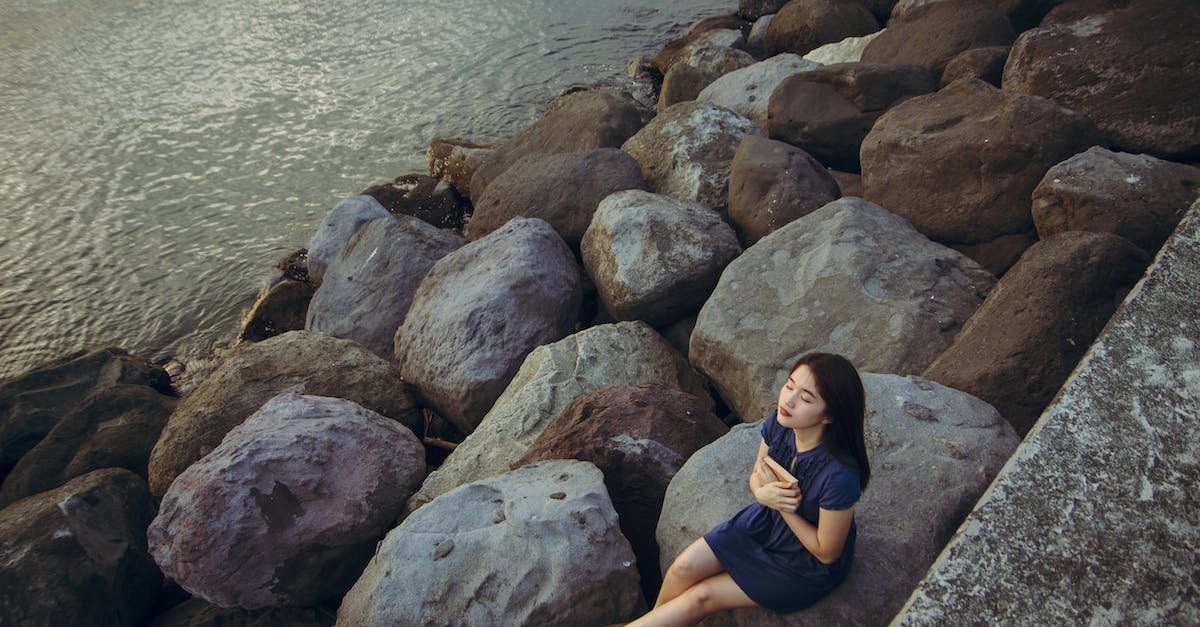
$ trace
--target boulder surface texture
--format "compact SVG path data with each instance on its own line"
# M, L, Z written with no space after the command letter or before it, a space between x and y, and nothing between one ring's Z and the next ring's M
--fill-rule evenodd
M423 445L408 428L346 400L287 393L273 398L242 424L234 428L214 451L182 473L163 497L159 513L146 531L151 553L165 574L191 593L219 606L258 609L282 606L307 607L344 592L353 584L373 551L425 474Z
M821 65L790 53L784 53L721 76L699 92L696 100L728 109L751 120L763 131L767 132L768 106L772 94L781 82L788 77L801 72L817 69Z
M732 160L729 186L728 217L742 243L748 246L788 223L812 212L842 196L839 184L822 164L802 149L781 141L748 135L740 144Z
M864 50L862 61L874 63L916 64L926 67L937 76L941 75L947 63L963 51L975 48L1008 45L1014 41L1015 34L1006 16L982 0L942 0L923 4L892 18L885 29Z
M313 283L319 285L323 279L327 267L339 254L362 225L374 219L390 216L389 212L373 196L359 195L341 200L323 219L307 249L307 264L308 276Z
M879 30L879 23L865 5L857 1L819 0L790 0L777 12L764 32L764 45L768 53L775 54L788 52L803 55L822 45L838 42L849 37L865 36Z
M642 607L633 553L618 529L618 521L600 472L591 462L560 460L529 465L510 473L462 486L434 500L387 535L355 586L347 593L338 611L337 625L360 627L396 625L435 626L450 624L475 625L602 625L631 620Z
M404 380L415 388L421 400L463 432L472 432L501 394L529 352L536 347L562 338L573 329L581 302L580 273L572 252L549 224L538 218L513 218L504 227L447 255L434 265L420 285L405 320L395 333L395 356Z

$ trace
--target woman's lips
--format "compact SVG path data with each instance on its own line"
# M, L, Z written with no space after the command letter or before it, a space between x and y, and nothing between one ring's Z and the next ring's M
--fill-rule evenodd
M787 417L791 417L791 414L785 408L781 407L779 407L779 413L784 416Z

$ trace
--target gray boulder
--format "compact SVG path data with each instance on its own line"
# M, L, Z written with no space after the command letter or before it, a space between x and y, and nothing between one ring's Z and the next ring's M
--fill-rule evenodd
M571 331L577 319L582 296L579 271L572 252L549 224L538 218L514 218L500 229L445 256L432 267L420 285L405 320L396 331L394 345L396 359L403 379L414 387L421 400L464 433L473 431L511 380L528 353L538 346L559 340Z
M879 63L916 64L927 68L937 76L941 75L947 63L961 52L973 48L1010 45L1016 36L1006 16L981 0L940 0L911 8L891 18L885 30L865 48L862 58L864 62Z
M1119 151L1150 154L1165 159L1189 161L1200 159L1200 50L1195 35L1200 29L1200 5L1169 0L1143 0L1123 9L1091 15L1072 22L1059 23L1025 32L1014 43L1004 70L1003 89L1050 98L1060 105L1090 117L1104 134L1108 144Z
M460 487L434 500L389 533L339 608L337 624L358 627L378 625L602 625L627 621L643 608L632 550L618 528L618 520L599 470L588 461L558 460L529 465L515 471Z
M764 37L765 50L771 55L788 52L803 55L822 45L841 41L846 38L868 35L879 30L879 23L867 7L856 0L791 0L780 9L767 27Z
M328 266L324 279L309 304L304 329L352 340L378 355L391 360L395 333L406 315L421 281L435 262L466 243L463 239L438 229L415 217L404 214L377 218L363 225Z
M409 512L460 485L506 472L526 451L547 426L575 397L610 387L655 384L682 390L710 401L703 380L657 332L643 322L637 321L595 326L571 335L559 341L533 350L483 421L450 455L442 466L429 475L420 489L408 503Z
M182 471L214 449L230 430L260 408L266 401L283 392L291 392L348 399L395 420L415 431L422 428L423 417L394 367L387 361L353 342L310 331L292 331L258 343L238 347L176 407L151 454L148 469L151 493L161 496Z
M724 75L714 81L700 92L696 99L700 102L706 102L735 112L751 120L765 133L768 127L768 104L774 91L784 79L795 74L816 69L821 65L794 54L784 53Z
M160 510L146 532L151 553L165 574L191 593L221 607L239 607L250 610L281 606L310 606L347 590L362 570L373 551L425 474L424 446L408 428L346 400L287 393L274 398L232 431L211 453L182 473L163 497Z
M322 221L307 248L307 266L309 279L317 286L321 283L328 265L334 260L362 225L371 220L391 215L375 198L365 195L358 195L341 200Z
M58 488L18 501L0 510L0 620L0 624L17 626L60 625L107 627L143 625L162 584L162 575L148 554L144 531L154 514L154 506L143 479L126 470L113 468L96 471L76 478Z
M870 484L854 508L859 531L854 564L847 579L825 599L798 613L782 615L755 608L720 613L705 620L705 625L771 626L778 625L884 625L899 609L964 518L1021 441L996 410L974 397L920 378L864 373L862 377L867 397L866 442L872 474ZM657 533L663 570L690 543L753 501L746 484L760 440L759 423L735 427L730 433L694 454L675 476L667 491ZM778 373L780 379L786 376L784 364Z
M771 232L841 197L838 183L824 166L805 151L784 142L748 135L739 146L732 161L729 187L728 218L743 245L749 246Z
M1040 239L1068 231L1108 232L1123 237L1153 255L1171 234L1200 191L1200 168L1161 160L1148 155L1114 152L1101 147L1093 147L1050 168L1032 193L1032 215Z
M619 320L641 319L655 325L666 325L691 314L710 294L722 270L741 250L733 230L716 212L701 205L639 190L630 190L610 195L601 202L583 239L582 250L583 263L607 311Z
M577 249L600 201L611 193L629 189L641 189L646 187L637 162L628 154L616 148L600 148L592 150L553 154L531 154L517 161L508 169L496 177L479 200L466 230L468 238L477 240L499 229L514 217L539 218L549 223L572 248Z
M720 210L726 203L730 163L738 145L746 135L763 135L750 119L714 105L695 102L685 102L668 107L620 147L638 161L649 191L699 203L707 207Z
M627 93L614 89L598 89L570 93L553 100L539 120L521 131L487 155L475 170L470 183L470 193L473 203L478 204L490 182L524 156L536 153L563 153L610 147L618 147L643 126L646 117L653 112L646 111Z
M746 45L745 33L739 29L712 29L700 34L681 50L674 65L686 64L695 67L708 74L720 76L755 63L754 57L744 49Z
M903 374L920 373L948 346L965 321L975 312L996 280L991 274L962 254L928 240L904 220L861 198L843 198L787 225L760 240L729 265L699 315L690 342L690 362L711 378L727 403L744 422L767 415L783 379L778 377L780 364L790 363L802 354L816 349L843 354L862 370Z

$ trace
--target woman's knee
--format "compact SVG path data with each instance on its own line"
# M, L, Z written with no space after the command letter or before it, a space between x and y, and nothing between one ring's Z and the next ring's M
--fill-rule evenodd
M676 576L686 580L699 580L712 575L721 570L721 565L707 545L698 543L689 547L676 558L668 569L668 573L672 573Z

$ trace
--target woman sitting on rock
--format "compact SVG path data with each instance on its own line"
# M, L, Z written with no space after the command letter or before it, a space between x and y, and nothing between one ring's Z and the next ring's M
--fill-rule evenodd
M856 534L854 507L870 476L864 438L865 395L857 371L843 356L812 352L797 360L780 392L777 407L763 422L757 457L748 482L756 501L687 547L668 568L655 607L631 625L691 625L710 613L728 609L759 606L784 614L806 608L824 597L844 580L852 563Z

